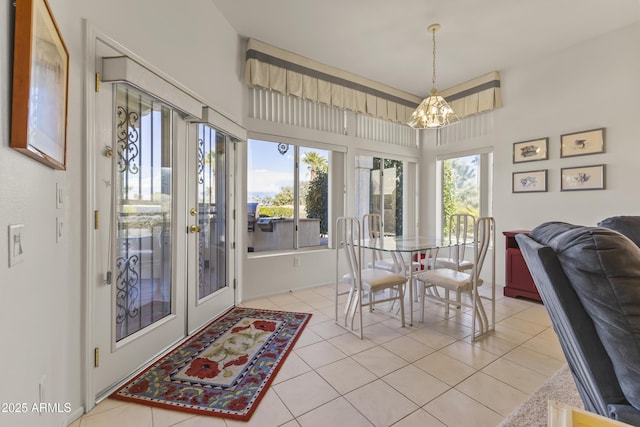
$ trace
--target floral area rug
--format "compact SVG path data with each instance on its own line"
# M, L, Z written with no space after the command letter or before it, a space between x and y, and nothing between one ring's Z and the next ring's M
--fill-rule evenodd
M163 408L242 420L249 419L310 318L311 314L234 307L178 347L163 357L111 395L112 398L150 405Z

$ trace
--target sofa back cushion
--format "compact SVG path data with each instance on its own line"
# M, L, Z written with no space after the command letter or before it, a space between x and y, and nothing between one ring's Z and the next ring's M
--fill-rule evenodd
M635 408L640 409L640 248L623 235L605 228L577 226L565 223L554 222L542 224L530 232L531 237L555 250L559 261L570 283L593 322L597 333L612 361L617 378L625 397Z
M638 246L640 247L640 216L613 216L605 219L599 222L598 226L614 230L624 235L634 242Z

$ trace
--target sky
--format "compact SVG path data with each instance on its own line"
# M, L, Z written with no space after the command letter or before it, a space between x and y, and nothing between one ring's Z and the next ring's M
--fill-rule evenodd
M247 187L249 195L259 193L267 193L270 195L274 195L280 191L282 187L289 186L293 187L294 181L294 147L290 145L288 150L284 154L280 154L277 143L249 139L248 144L247 181L248 185ZM306 152L315 151L327 158L329 153L325 150L313 149L302 147L300 149L300 158L302 158ZM309 178L309 170L306 164L301 162L300 165L302 180L306 182Z

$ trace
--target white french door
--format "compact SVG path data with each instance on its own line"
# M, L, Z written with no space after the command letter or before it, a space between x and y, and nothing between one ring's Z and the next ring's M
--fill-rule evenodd
M186 199L179 196L185 184L184 172L180 166L185 164L187 131L188 125L171 107L126 84L103 84L96 98L98 136L96 154L96 206L99 216L95 252L99 275L94 286L94 304L93 337L96 356L92 382L95 396L100 396L154 357L185 336L186 309L185 304L187 259L185 238L186 220L180 213L186 211Z
M235 239L233 235L233 212L235 193L227 178L236 175L228 171L235 164L233 145L228 135L204 124L197 124L190 127L188 158L188 177L187 188L189 204L188 227L188 289L187 296L188 330L191 334L216 316L234 305L235 293L233 282L235 267L233 243Z
M180 113L167 104L126 83L103 84L96 96L96 175L95 202L97 228L93 259L98 273L94 284L92 339L96 365L92 372L92 394L99 400L118 384L163 352L232 306L235 301L235 264L233 212L235 192L229 178L235 176L231 168L235 163L233 145L229 136L205 125L187 123Z

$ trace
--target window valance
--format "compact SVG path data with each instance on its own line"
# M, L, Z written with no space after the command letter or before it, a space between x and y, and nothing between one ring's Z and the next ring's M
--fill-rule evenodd
M495 71L456 86L439 92L440 95L445 98L452 108L460 118L474 114L496 109L502 107L502 103L499 72Z
M347 72L253 39L248 39L245 69L245 83L250 86L255 86L349 110L358 112L400 123L407 123L412 112L421 101L419 97L365 78Z

